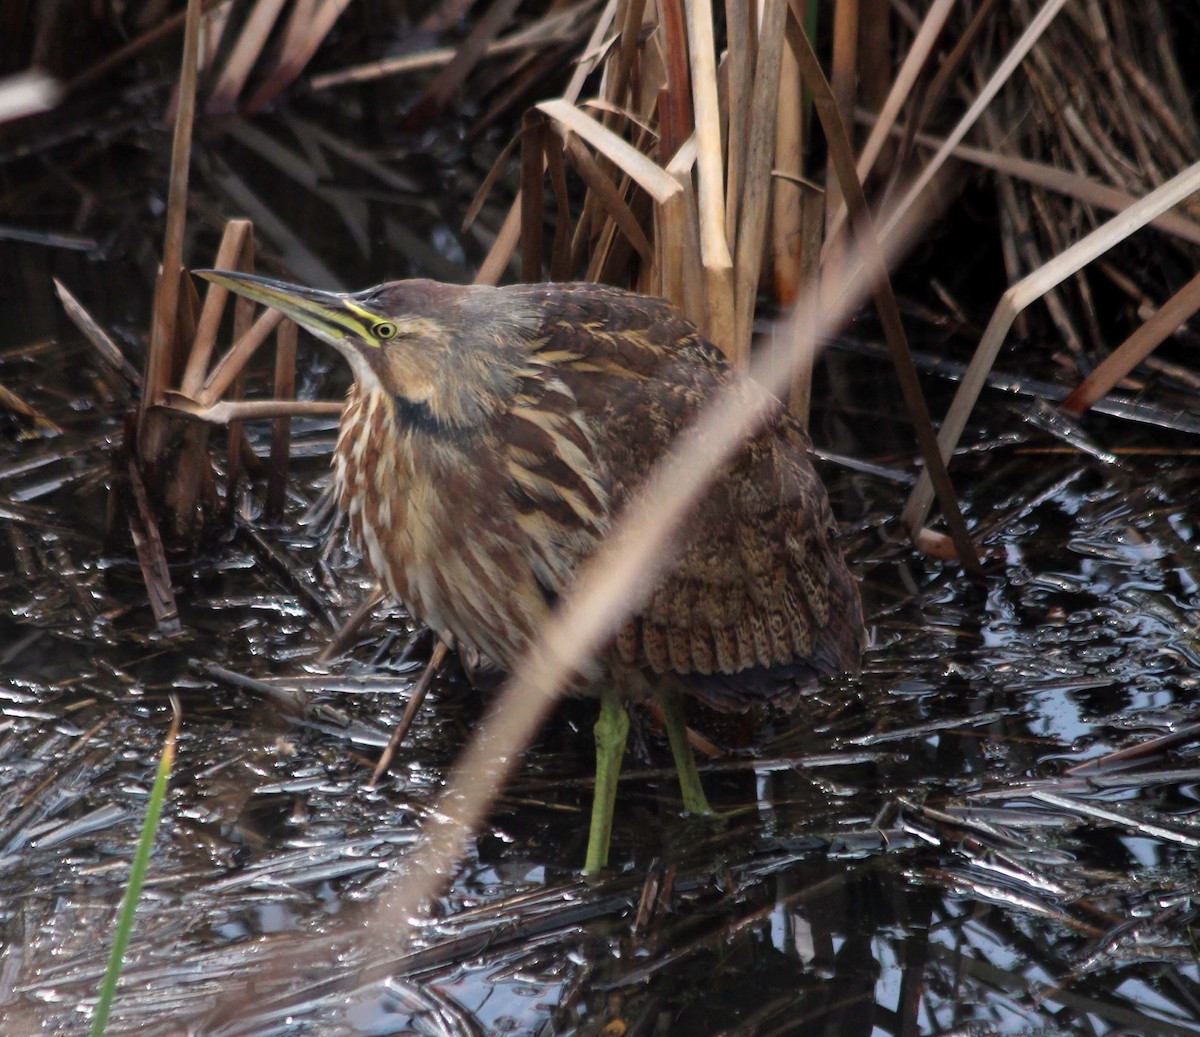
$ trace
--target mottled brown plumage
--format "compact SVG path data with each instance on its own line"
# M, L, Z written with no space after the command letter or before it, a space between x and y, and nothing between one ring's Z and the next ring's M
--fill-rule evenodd
M382 286L363 304L412 322L412 338L396 337L368 357L370 375L360 372L343 419L335 464L341 499L360 547L388 589L444 637L467 640L507 669L536 634L547 611L671 442L723 385L750 396L762 391L735 375L718 351L663 301L595 285L450 286L416 281ZM769 669L788 665L819 674L857 668L863 637L858 591L836 547L836 527L800 426L780 406L770 424L725 467L681 534L682 550L642 612L625 624L604 660L610 669L677 674L715 706L741 708L784 684L761 679ZM708 678L746 673L751 679L740 696L737 683Z
M452 286L421 280L390 283L354 295L327 293L238 274L206 272L218 284L282 310L345 354L356 374L334 456L336 481L355 541L387 590L447 641L468 644L510 669L650 471L720 389L761 402L765 391L733 372L717 349L663 301L597 285ZM677 536L675 555L644 606L577 680L575 690L598 689L597 782L586 870L603 868L627 721L616 695L661 697L687 810L709 811L684 734L677 689L689 691L721 709L740 709L790 693L816 675L857 669L865 638L858 590L842 559L826 494L809 460L810 441L796 421L776 402L770 420L722 469Z

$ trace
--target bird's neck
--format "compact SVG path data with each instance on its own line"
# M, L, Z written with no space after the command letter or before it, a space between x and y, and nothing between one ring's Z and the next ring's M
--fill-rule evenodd
M457 426L447 424L439 419L428 402L410 398L397 394L392 396L394 419L400 431L438 438L459 438L462 430Z

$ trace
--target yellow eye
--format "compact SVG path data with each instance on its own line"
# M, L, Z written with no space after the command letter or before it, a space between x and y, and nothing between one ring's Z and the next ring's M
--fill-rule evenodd
M398 329L395 323L388 321L382 321L373 325L372 332L377 339L384 340L389 340L393 338L397 335Z

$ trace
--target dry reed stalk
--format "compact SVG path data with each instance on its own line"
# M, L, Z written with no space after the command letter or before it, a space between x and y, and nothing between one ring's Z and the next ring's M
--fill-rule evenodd
M958 145L986 107L1016 70L1062 8L1066 0L1047 0L1036 16L1013 45L968 109L947 137L944 144L920 173L880 229L885 238L900 226L910 208L921 196L950 155L954 147Z
M991 27L992 16L996 11L999 0L982 0L949 55L940 63L927 88L918 96L915 113L906 121L905 131L897 159L897 169L907 162L911 152L912 137L927 121L929 116L952 86L960 84L962 80L962 71L973 54L978 41L984 30Z
M1089 206L1112 212L1119 212L1137 200L1137 196L1070 171L1016 156L1003 151L961 144L951 150L952 156L1080 201ZM1192 244L1200 244L1200 224L1176 210L1165 213L1151 222L1153 227ZM924 147L937 151L944 143L943 139L924 134L917 134L914 141ZM870 117L863 113L860 117L870 122Z
M726 136L726 236L731 248L735 248L738 238L739 214L746 171L757 48L757 38L755 33L756 9L748 0L726 0L728 129ZM735 306L734 350L740 352L742 347L738 318L741 306ZM738 281L735 255L734 297L736 301L741 288Z
M681 198L678 206L685 236L681 253L682 271L680 291L682 300L682 312L687 315L703 312L706 304L704 299L705 279L700 260L699 228L695 217L696 201L693 184L697 147L696 139L693 135L679 147L665 170L680 184Z
M31 426L39 432L54 435L63 435L63 428L29 404L21 397L0 383L0 410L6 412L6 422L15 414L22 419L21 425Z
M233 3L221 3L214 8L205 12L205 31L202 42L201 68L206 75L211 74L220 50L220 46L233 10Z
M482 17L477 20L460 46L453 60L438 73L410 109L405 120L406 127L412 129L425 125L450 101L485 54L488 47L503 28L508 24L521 0L494 0Z
M795 52L802 76L813 98L814 107L821 121L834 168L847 202L855 244L865 264L865 276L870 285L885 338L926 466L924 473L934 487L960 563L969 572L978 576L981 569L942 456L908 345L899 311L887 271L884 253L855 170L850 141L829 84L807 37L801 34ZM907 528L915 544L919 541L920 523L908 523ZM801 13L800 0L789 0L798 22Z
M693 132L695 121L693 114L693 94L686 19L683 12L683 0L662 0L659 6L660 19L658 30L662 37L663 68L658 79L663 85L658 94L658 122L660 138L660 159L667 163ZM643 52L641 56L642 68L646 65L647 54Z
M800 286L801 258L799 252L801 219L799 190L795 183L803 176L802 162L805 149L805 135L802 82L795 53L796 41L804 31L799 18L785 19L780 25L780 41L784 43L779 72L777 97L771 101L775 120L774 147L774 178L767 178L772 188L771 209L771 269L773 296L780 304L789 305L796 299ZM752 322L753 296L742 303L749 306ZM761 46L766 46L765 15ZM739 254L743 246L739 231ZM754 247L747 237L746 247Z
M287 63L291 57L302 50L324 0L293 0L290 13L280 47L280 64Z
M265 516L268 522L280 522L283 516L290 456L291 422L289 418L281 417L273 420L270 449L269 472L265 501ZM273 396L276 400L289 401L295 396L298 327L293 321L283 321L277 329Z
M934 47L957 0L934 0L909 48L881 109L872 126L856 164L857 175L862 182L866 183L905 103L910 97L919 75L926 68ZM840 203L827 222L826 242L833 242L844 225L846 211L844 203ZM843 119L850 119L850 113L843 112Z
M374 789L380 780L387 772L396 753L412 724L418 711L424 700L433 681L449 654L449 650L443 641L438 640L429 659L418 680L409 693L409 699L403 714L379 759L367 784L367 789Z
M647 267L653 267L655 256L654 247L646 236L641 224L630 208L617 184L606 174L600 164L571 132L566 131L562 134L566 154L572 165L592 194L595 201L621 231L637 251Z
M567 131L575 133L641 186L657 204L656 265L662 276L661 290L665 298L679 305L683 302L683 281L684 261L682 253L687 236L686 223L688 215L684 209L684 198L679 183L668 173L625 141L585 114L579 108L560 99L540 103L537 107Z
M216 342L219 325L228 295L228 289L210 282L207 287L203 306L181 384L182 395L194 396L201 391ZM246 253L247 242L252 236L252 225L249 220L236 219L227 221L214 263L217 268L251 271L239 265Z
M837 0L834 6L832 59L829 79L832 98L841 121L848 129L853 126L858 71L859 11L859 0ZM831 156L827 160L825 188L826 225L832 227L835 214L842 204L841 191Z
M160 463L166 444L166 422L149 409L159 403L169 386L176 349L175 332L178 316L180 279L183 271L183 241L186 218L191 141L194 117L201 16L201 0L188 0L178 96L179 102L174 134L162 264L156 287L151 327L151 335L143 381L143 393L137 417L137 454L143 462Z
M359 84L393 76L440 68L449 64L459 52L458 47L441 47L366 63L342 70L313 76L308 84L314 90L324 90L353 83ZM542 18L488 44L483 56L488 58L506 55L557 44L568 44L578 37L582 24L580 8L572 8L568 10L549 13ZM586 11L591 5L580 5Z
M1200 273L1164 304L1098 366L1087 377L1059 407L1073 416L1080 416L1109 392L1140 363L1146 359L1166 338L1173 334L1200 309Z
M235 336L234 345L218 362L209 375L201 391L195 394L195 400L201 407L212 407L223 395L258 349L267 339L284 318L280 311L266 310L242 333Z
M785 48L785 28L788 16L787 0L767 0L762 9L762 28L752 86L743 189L740 201L735 254L736 346L737 352L748 354L752 333L756 298L761 276L764 248L773 190L778 194L771 177L772 160L777 156L776 136L782 92L781 79ZM799 145L793 136L792 147Z
M495 285L499 283L519 242L521 214L520 207L520 199L519 194L514 200L504 220L496 234L492 246L476 273L473 283Z
M209 113L226 113L235 110L238 97L259 59L286 0L257 0L246 17L239 35L209 96L206 108Z
M315 659L319 665L326 665L348 648L359 630L376 607L386 599L387 595L382 586L377 584L368 597L356 607L354 611L335 632L326 646Z
M642 110L633 76L638 49L640 33L646 8L645 0L624 0L624 8L621 13L615 64L606 65L603 78L602 93L615 108L627 107L632 110ZM611 129L615 123L616 110L606 113L604 124Z
M510 158L521 140L520 136L511 138L501 151L484 177L468 205L460 225L460 233L465 233L473 224L479 215L498 179L508 170Z
M260 400L238 401L220 401L210 406L204 406L191 399L169 391L166 397L166 405L191 419L213 425L226 425L235 420L243 421L292 417L326 417L339 415L345 407L342 401Z
M1135 10L1115 0L1082 0L1063 9L1067 17L1055 24L1022 68L1024 80L1002 96L1008 112L995 116L1005 131L988 129L993 152L1016 150L1061 169L1046 176L1067 182L1046 188L1035 173L1028 184L1000 184L1004 222L1015 227L1032 211L1028 232L1006 249L1016 257L1014 280L1042 265L1044 256L1061 251L1065 242L1084 236L1098 221L1090 206L1116 209L1120 199L1138 198L1192 161L1200 145L1186 107L1177 113L1167 98L1171 91L1172 40L1155 39L1150 29L1161 6L1153 0ZM1081 354L1076 365L1086 371L1108 350L1093 300L1091 279L1077 273L1068 284L1046 296L1048 314L1073 353ZM1164 256L1165 264L1138 265L1134 276L1143 283L1137 294L1158 297L1166 290L1161 272L1175 260ZM1186 238L1192 238L1178 212L1166 216ZM1200 214L1200 206L1189 200L1181 206L1194 221ZM1184 252L1193 266L1191 250L1175 247Z
M129 527L153 614L160 633L165 637L174 637L182 632L164 549L157 522L144 485L137 460L130 457L127 466L128 484L135 506L128 511Z
M108 366L121 375L131 388L136 389L141 388L141 374L131 365L111 338L78 300L56 277L53 282L61 303L68 316Z
M173 443L170 469L160 472L163 499L177 535L193 535L203 522L216 497L209 447L208 425L189 422L183 426L184 434ZM202 389L204 375L215 345L221 313L227 293L207 293L203 306L195 294L194 282L185 275L187 306L180 309L189 316L185 327L181 319L177 339L180 344L191 343L191 350L179 376L180 392L166 391L156 412L166 421L172 411L187 412L172 403L175 399L192 397ZM249 222L234 220L227 225L218 252L218 263L224 263L235 269L253 270L253 233ZM229 462L227 469L227 486L230 491L226 510L231 518L231 503L238 477L244 432L240 421L231 421L228 428ZM241 373L239 369L230 394L236 399L241 395ZM202 498L209 504L199 507Z
M1183 171L1007 290L996 307L943 423L938 439L943 460L951 456L1008 331L1017 315L1031 303L1163 213L1200 190L1200 162ZM928 473L922 473L905 506L901 518L910 529L923 523L933 499Z
M203 513L198 507L200 500L213 501L211 462L208 455L209 429L190 423L172 423L181 433L173 436L156 472L159 494L164 505L171 531L177 538L192 537L203 524ZM184 274L182 295L176 334L179 346L196 340L201 308L192 281ZM159 406L155 411L166 427L169 416L167 410Z
M520 223L520 197L514 200L493 244L475 277L475 283L486 284L497 284L518 244ZM560 100L570 103L577 99L587 77L593 69L601 49L601 44L613 23L617 8L617 0L607 0L594 26L584 51L584 57L577 63L576 68Z
M297 77L315 54L318 48L348 5L350 0L323 0L314 10L310 19L294 17L286 37L286 45L276 65L244 105L244 111L249 114L258 113Z
M530 111L523 116L521 164L521 187L520 191L522 221L520 241L521 247L521 279L535 284L543 279L544 182L546 139L546 119L540 112Z
M715 51L711 8L708 3L696 0L689 5L687 22L697 142L697 197L701 255L706 281L706 312L700 325L710 340L725 352L735 367L746 369L750 351L741 349L736 336L733 264L725 225L725 193Z

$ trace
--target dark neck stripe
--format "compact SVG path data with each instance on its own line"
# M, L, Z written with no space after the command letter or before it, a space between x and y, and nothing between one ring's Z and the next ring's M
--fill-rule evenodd
M421 401L415 401L398 394L393 396L397 422L401 427L431 435L443 436L452 431L436 417L428 403Z

